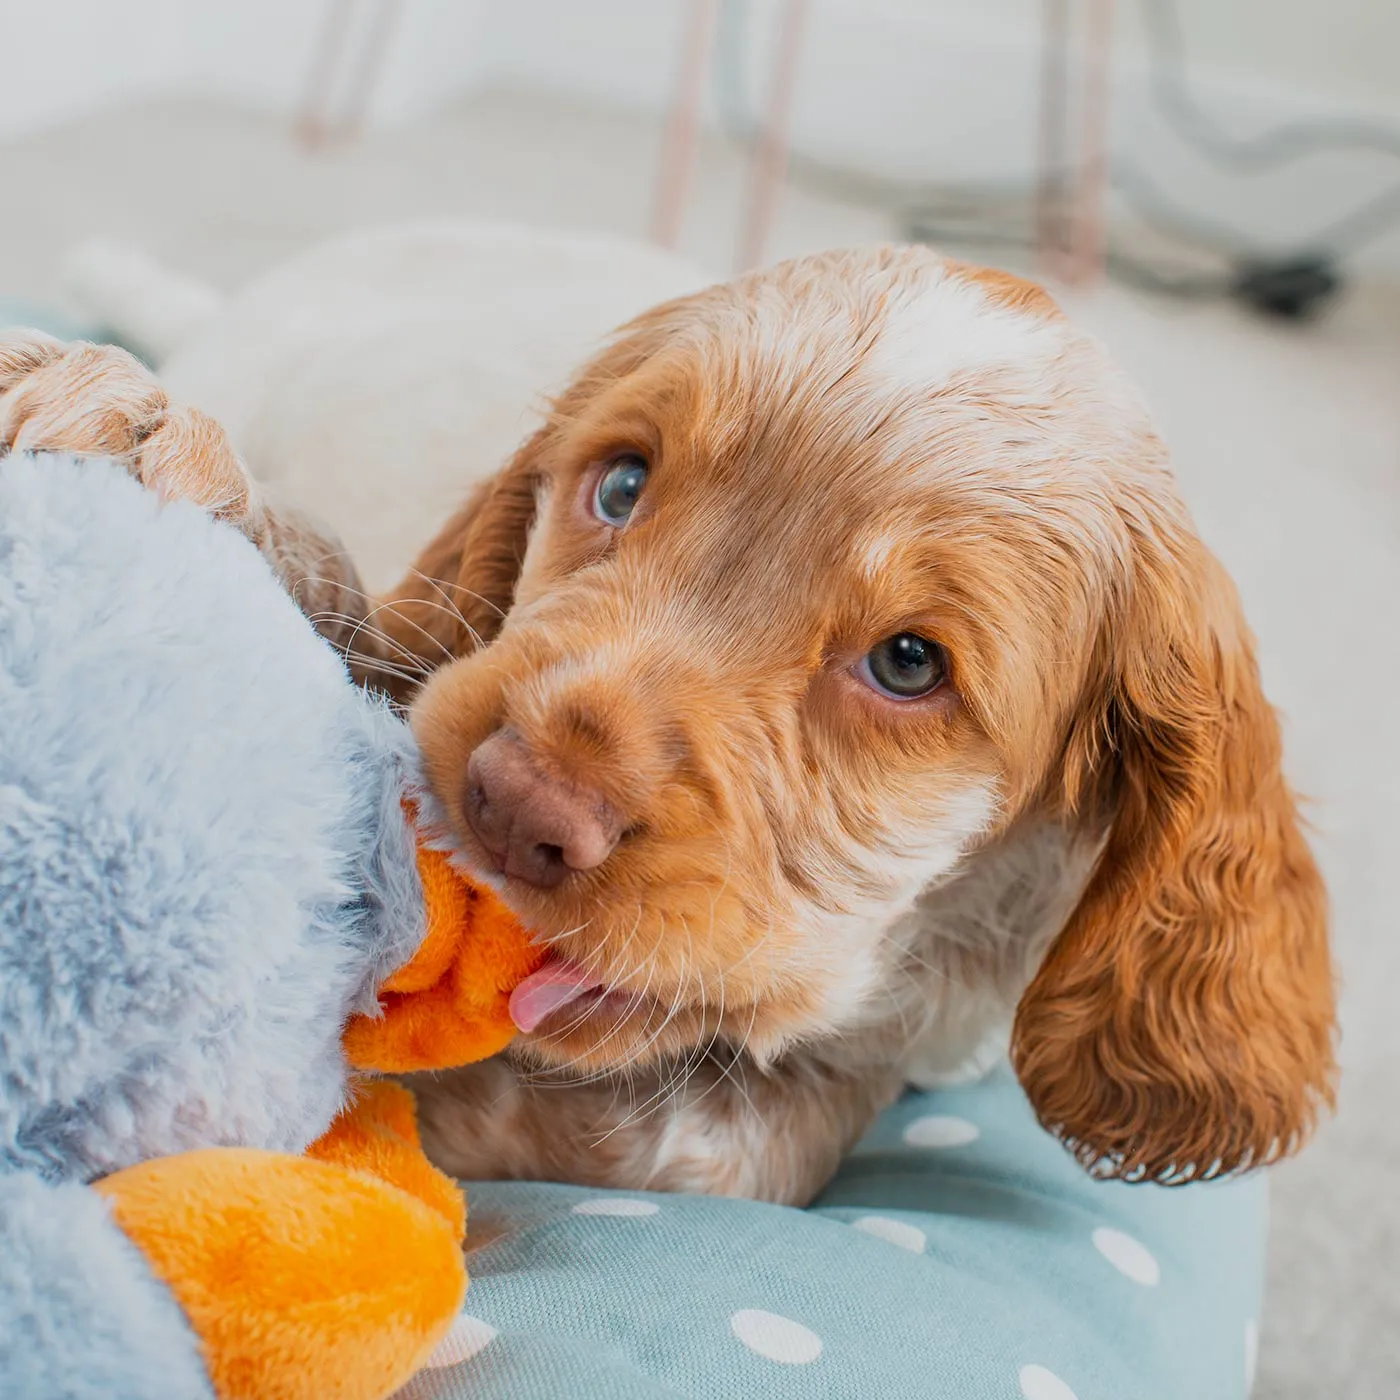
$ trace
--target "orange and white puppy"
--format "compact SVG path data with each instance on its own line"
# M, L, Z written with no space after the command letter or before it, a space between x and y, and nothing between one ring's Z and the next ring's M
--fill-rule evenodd
M1177 1181L1262 1164L1300 1145L1332 1089L1333 999L1325 895L1280 768L1280 742L1233 586L1195 533L1143 404L1097 343L1073 329L1039 288L910 247L811 256L664 304L627 325L557 399L546 423L450 521L357 639L399 673L409 658L432 673L408 698L431 780L463 853L550 942L556 958L516 999L523 1038L511 1058L417 1085L429 1148L450 1171L808 1199L906 1077L949 1074L1006 1046L1039 1118L1096 1172Z

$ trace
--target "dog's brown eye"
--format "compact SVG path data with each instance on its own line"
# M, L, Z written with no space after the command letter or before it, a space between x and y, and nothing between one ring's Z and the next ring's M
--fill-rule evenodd
M910 700L929 694L943 682L947 673L946 658L942 647L937 643L912 633L902 632L886 639L873 648L862 661L860 669L862 676L874 689L896 700Z
M594 499L594 513L604 523L619 527L629 519L637 504L648 476L648 464L639 455L627 454L613 459L599 480Z

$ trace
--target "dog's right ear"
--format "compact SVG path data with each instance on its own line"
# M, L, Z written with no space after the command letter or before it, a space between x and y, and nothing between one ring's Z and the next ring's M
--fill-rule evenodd
M375 628L393 640L395 662L417 656L430 668L474 651L492 640L509 609L535 510L533 478L515 465L530 450L528 442L506 468L478 486L417 558L405 576L376 606L371 615Z
M424 551L400 589L394 609L430 634L454 658L468 654L493 640L511 606L536 512L536 457L550 428L540 428L496 475L480 484Z

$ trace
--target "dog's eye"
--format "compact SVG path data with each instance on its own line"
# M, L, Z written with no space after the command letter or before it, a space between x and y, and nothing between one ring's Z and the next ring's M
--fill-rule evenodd
M600 478L594 497L594 514L607 525L620 526L629 519L637 504L648 476L648 465L644 459L634 454L626 454L613 459Z
M946 679L947 669L945 652L939 644L910 632L903 632L883 640L862 659L860 674L874 689L896 700L911 700L930 694Z

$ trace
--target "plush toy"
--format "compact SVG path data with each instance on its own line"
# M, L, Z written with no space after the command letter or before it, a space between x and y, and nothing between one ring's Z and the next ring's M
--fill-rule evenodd
M454 1065L498 1051L513 1034L506 999L541 957L494 896L468 882L434 844L430 801L417 787L414 749L404 722L354 686L247 540L190 504L158 500L110 462L14 452L0 459L0 1398L329 1400L385 1396L410 1376L444 1334L462 1301L464 1200L420 1152L408 1092L353 1073Z

